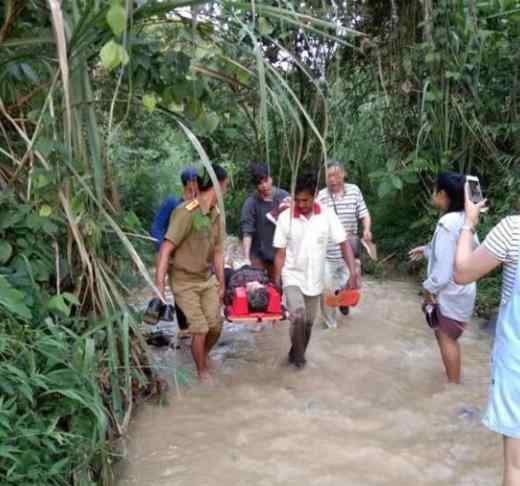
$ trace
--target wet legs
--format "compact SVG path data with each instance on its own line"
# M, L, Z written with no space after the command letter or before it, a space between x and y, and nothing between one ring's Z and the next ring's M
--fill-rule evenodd
M196 365L199 380L204 381L209 379L209 373L207 363L206 343L207 335L205 334L194 334L192 337L192 355Z
M299 368L301 368L306 364L305 354L312 332L312 322L306 322L303 317L304 313L303 308L299 313L299 317L294 320L291 324L291 347L289 353L289 362Z
M320 307L320 296L305 296L297 286L289 286L284 289L287 301L288 310L291 316L291 326L290 330L291 346L289 353L289 362L299 368L302 368L306 364L305 353L307 348L312 334L312 327L319 315Z
M441 331L437 330L435 333L448 380L451 383L460 384L461 374L461 357L460 346L457 340L454 339Z
M504 436L504 475L503 486L520 486L520 439L512 438Z

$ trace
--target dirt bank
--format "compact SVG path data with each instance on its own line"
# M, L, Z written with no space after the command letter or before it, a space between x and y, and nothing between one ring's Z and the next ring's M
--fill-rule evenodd
M365 282L363 302L336 330L315 329L310 345L308 368L297 372L284 365L288 346L287 325L257 333L243 332L226 336L218 354L217 386L212 389L195 386L183 392L182 397L172 395L170 406L145 405L135 418L128 441L128 458L120 465L118 486L240 486L303 485L338 486L407 485L494 486L500 483L501 447L499 438L480 425L479 414L484 406L488 385L489 336L473 324L462 338L464 386L447 386L433 337L424 323L419 310L416 288L405 282ZM176 354L186 354L188 349L179 349Z

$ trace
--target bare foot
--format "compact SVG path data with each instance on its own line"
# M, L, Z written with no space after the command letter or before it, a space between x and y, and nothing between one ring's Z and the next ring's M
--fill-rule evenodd
M219 364L219 362L213 358L212 358L208 356L206 362L207 360L207 366L209 371L215 371L217 368Z
M214 383L213 380L213 379L207 370L205 371L201 371L198 375L199 383L204 384L212 385Z

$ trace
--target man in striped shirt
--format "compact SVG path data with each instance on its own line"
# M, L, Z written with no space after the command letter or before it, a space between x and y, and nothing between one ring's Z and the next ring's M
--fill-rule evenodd
M326 169L326 179L327 187L320 191L318 198L320 204L328 207L336 213L346 232L356 257L358 271L360 274L358 223L360 219L363 226L363 239L368 242L372 241L371 224L371 218L360 189L356 184L346 183L346 173L342 163L337 161L328 161ZM349 276L348 270L344 262L338 245L328 245L325 270L325 290L322 295L333 294L335 290L345 287ZM336 308L326 306L322 300L322 310L325 323L329 328L337 328ZM344 315L348 315L349 307L341 307L341 311Z

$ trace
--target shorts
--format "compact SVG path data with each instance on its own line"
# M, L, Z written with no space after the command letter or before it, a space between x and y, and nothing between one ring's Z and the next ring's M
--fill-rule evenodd
M222 319L220 315L220 301L218 291L218 284L215 277L211 276L207 281L187 281L171 280L171 286L175 300L175 304L185 315L188 326L188 330L193 334L207 334L211 328L220 328L222 324Z
M465 329L466 323L464 322L453 319L447 317L442 314L438 305L435 305L433 311L430 315L425 312L426 321L431 328L437 331L440 331L447 335L454 340L456 340L461 336Z

